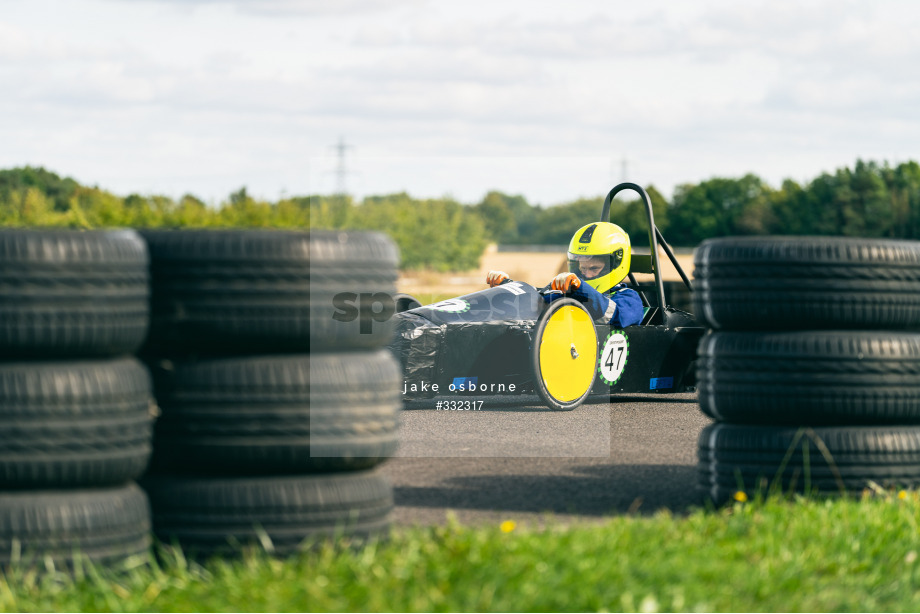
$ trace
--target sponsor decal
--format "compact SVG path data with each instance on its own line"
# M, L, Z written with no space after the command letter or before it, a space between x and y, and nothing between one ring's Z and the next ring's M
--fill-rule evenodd
M669 389L673 388L673 377L661 377L657 378L650 378L650 390Z
M512 282L504 284L499 287L508 291L514 295L522 295L526 293L526 291L519 282Z
M463 313L470 310L470 303L465 300L457 298L449 299L427 306L429 308L433 310L446 312L449 313Z
M603 381L609 385L614 385L620 378L626 366L628 358L628 339L624 331L620 330L613 330L609 334L605 342L598 361L598 372Z

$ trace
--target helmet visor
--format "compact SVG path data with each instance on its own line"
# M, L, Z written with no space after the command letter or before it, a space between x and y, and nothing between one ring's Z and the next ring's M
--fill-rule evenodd
M619 266L623 258L623 250L618 250L613 254L589 255L568 253L569 271L576 274L580 279L588 281L596 279L608 274Z

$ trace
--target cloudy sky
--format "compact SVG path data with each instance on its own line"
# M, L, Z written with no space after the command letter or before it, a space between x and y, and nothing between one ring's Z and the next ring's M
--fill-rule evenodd
M910 0L685 1L403 0L0 0L0 169L33 164L119 194L193 194L216 204L241 187L261 198L336 192L341 182L355 196L405 191L419 197L448 195L473 203L491 188L522 195L544 206L603 193L623 178L671 193L677 184L754 172L776 187L785 177L803 182L862 158L893 163L920 158L920 3ZM342 160L335 145L346 144Z

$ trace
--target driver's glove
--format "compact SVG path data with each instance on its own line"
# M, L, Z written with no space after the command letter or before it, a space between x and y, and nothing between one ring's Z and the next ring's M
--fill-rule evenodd
M486 280L490 287L494 287L499 285L510 278L509 278L508 274L502 271L491 270L487 275Z
M576 274L569 272L565 272L557 275L551 282L551 289L567 293L580 287L581 281Z

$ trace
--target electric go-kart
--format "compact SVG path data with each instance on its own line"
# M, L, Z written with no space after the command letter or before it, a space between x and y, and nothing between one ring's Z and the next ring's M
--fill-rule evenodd
M499 395L535 393L550 407L557 410L575 410L589 395L648 392L682 392L695 385L694 361L698 341L706 330L688 313L667 306L658 255L659 244L689 289L691 283L655 224L651 202L645 190L634 183L620 183L605 198L600 220L607 222L612 200L621 190L630 189L640 193L648 214L650 254L633 256L627 283L640 293L645 311L641 324L620 328L595 322L581 302L567 297L547 303L535 287L517 281L424 306L408 295L397 297L396 333L389 347L404 368L404 399L413 400L446 395ZM654 300L650 302L632 273L654 274Z

